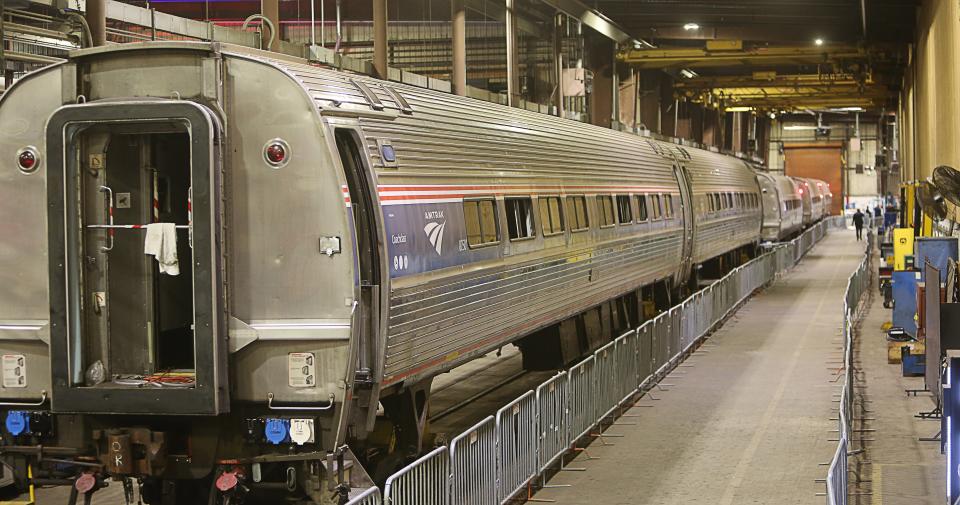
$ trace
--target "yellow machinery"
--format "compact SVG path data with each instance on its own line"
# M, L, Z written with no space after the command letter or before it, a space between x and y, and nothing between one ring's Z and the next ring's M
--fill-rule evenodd
M893 230L894 252L894 271L902 271L906 269L906 257L914 255L914 230L911 228L897 228Z
M928 216L923 213L916 196L916 192L919 185L919 181L909 181L901 184L900 189L900 199L901 203L900 224L901 228L910 228L914 230L914 236L925 237L933 237L933 220Z

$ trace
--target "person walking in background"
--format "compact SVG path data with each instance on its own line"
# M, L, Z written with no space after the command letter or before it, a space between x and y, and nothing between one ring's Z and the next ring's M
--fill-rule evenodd
M862 234L864 223L864 214L858 208L852 218L856 231L857 241L862 240Z

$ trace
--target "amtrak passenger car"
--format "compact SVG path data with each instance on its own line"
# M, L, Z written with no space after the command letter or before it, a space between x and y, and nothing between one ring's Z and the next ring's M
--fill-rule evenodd
M0 401L7 420L0 453L19 473L61 479L111 479L143 483L145 501L158 504L163 494L273 492L330 504L329 468L391 467L421 449L432 377L502 346L517 342L529 367L556 367L575 359L643 320L651 304L662 309L705 277L715 276L751 257L760 240L765 200L751 166L737 158L445 93L321 68L299 59L238 47L209 43L155 42L74 51L67 61L24 76L0 100L0 184L0 211L8 223L0 258L0 352L4 357ZM159 264L147 251L147 236L156 232L170 246Z
M757 170L757 178L761 188L764 215L761 235L763 240L767 242L776 242L786 240L800 232L803 226L803 215L802 200L799 189L793 179L779 174Z

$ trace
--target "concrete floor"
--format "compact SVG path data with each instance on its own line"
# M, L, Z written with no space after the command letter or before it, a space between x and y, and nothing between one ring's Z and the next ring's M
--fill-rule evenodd
M822 477L836 445L835 397L840 388L834 380L841 347L842 300L847 278L862 258L863 242L856 242L852 232L831 233L791 273L746 303L744 307L709 339L705 346L663 382L672 385L639 403L647 408L635 408L605 433L623 436L595 441L568 466L587 468L582 472L559 472L548 484L568 484L572 486L543 489L536 497L555 500L561 505L715 504L824 504Z
M866 454L859 458L859 472L864 482L854 490L855 475L851 475L851 494L849 503L856 505L936 505L945 503L945 457L939 453L939 442L919 441L923 437L933 437L939 430L941 421L917 419L914 414L932 409L934 405L928 393L909 397L904 390L924 388L923 377L902 377L900 364L887 364L886 341L881 325L891 319L891 310L882 308L882 298L875 289L866 313L859 327L860 339L855 356L860 363L861 377L866 387L857 391L867 401L865 419L862 428L873 431L862 432Z

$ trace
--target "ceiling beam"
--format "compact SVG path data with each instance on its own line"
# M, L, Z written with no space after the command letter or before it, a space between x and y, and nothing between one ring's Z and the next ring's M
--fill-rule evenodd
M816 46L790 46L746 47L740 50L720 51L712 51L702 48L631 49L621 52L618 57L620 61L641 69L658 69L674 67L701 68L710 67L723 67L758 64L769 65L794 65L827 63L841 60L866 59L867 53L864 49L852 45Z
M614 21L598 10L590 8L579 0L541 0L546 4L570 16L578 19L584 24L619 44L625 44L635 39L621 25Z

